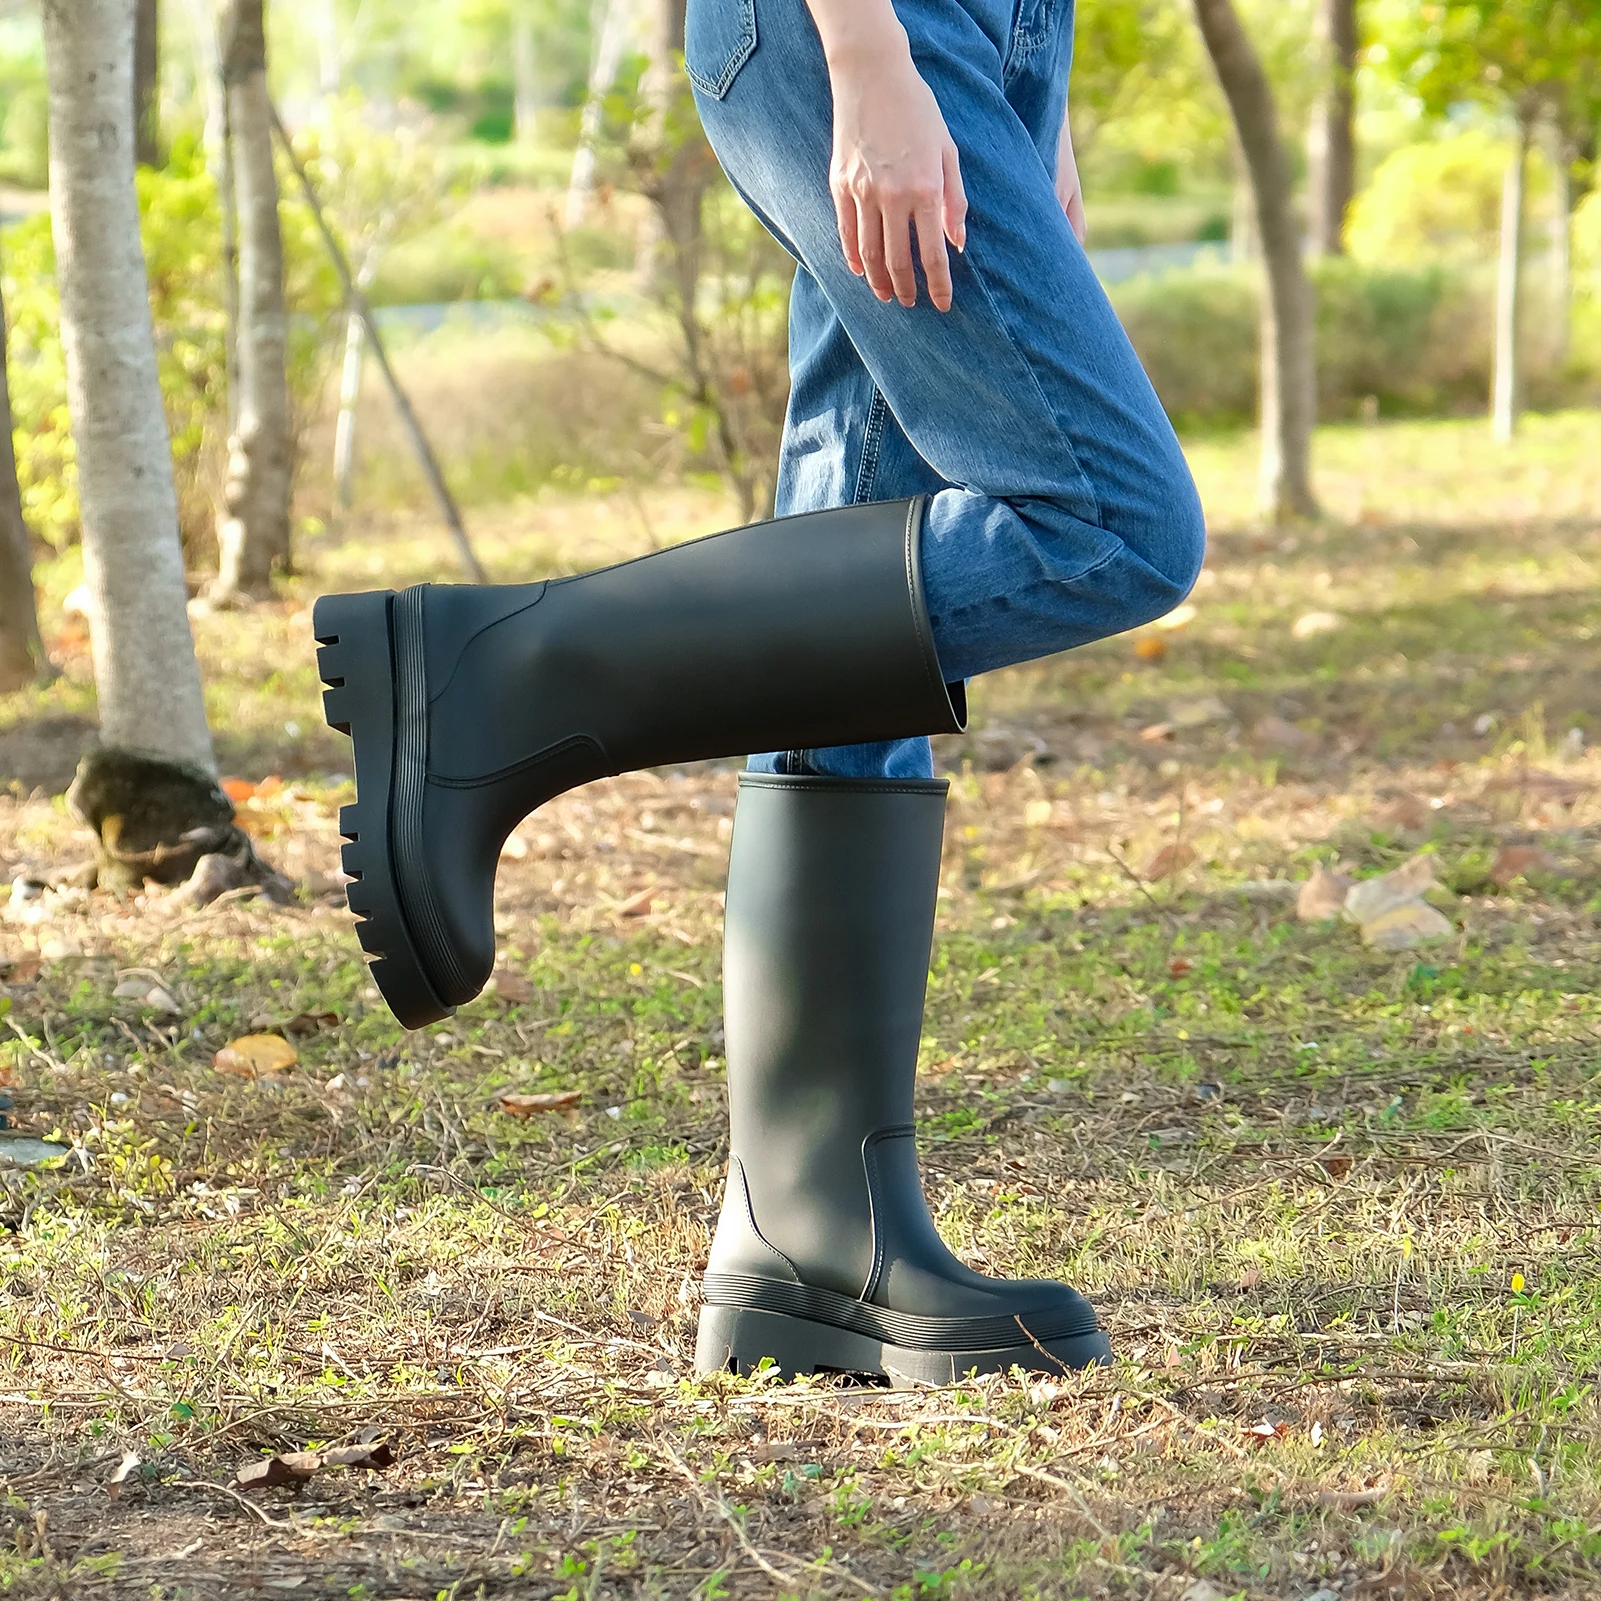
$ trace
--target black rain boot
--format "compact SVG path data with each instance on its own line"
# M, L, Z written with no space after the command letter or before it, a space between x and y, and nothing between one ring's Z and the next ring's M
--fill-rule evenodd
M918 1173L913 1130L913 1095L941 855L946 783L745 775L741 783L727 889L724 982L731 1148L725 1197L704 1280L696 1371L750 1370L769 1357L787 1374L825 1370L901 1376L937 1384L1012 1367L1059 1372L1109 1360L1109 1346L1090 1305L1064 1283L991 1279L967 1268L944 1246L928 1209Z
M327 719L354 741L358 800L340 812L349 900L376 984L399 1020L412 1029L440 1019L481 991L494 963L493 887L499 852L510 830L535 807L578 784L625 771L765 749L820 747L960 730L966 720L962 687L943 683L928 624L919 572L923 499L848 507L740 528L578 577L507 587L432 586L320 598L313 615Z

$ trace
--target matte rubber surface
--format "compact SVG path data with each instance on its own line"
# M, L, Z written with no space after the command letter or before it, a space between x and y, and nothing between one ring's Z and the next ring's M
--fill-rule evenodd
M314 606L313 623L327 722L353 739L357 780L357 800L340 811L343 868L352 879L346 891L348 905L357 918L357 940L372 958L370 973L388 1005L405 1028L416 1029L454 1013L439 999L423 969L406 925L395 875L390 831L395 743L395 678L392 661L391 591L321 597Z
M731 1370L747 1376L768 1359L785 1376L832 1372L903 1378L930 1384L951 1384L972 1373L1006 1372L1016 1365L1034 1371L1074 1371L1110 1361L1110 1347L1104 1332L1036 1342L1027 1341L1019 1329L1020 1343L975 1350L943 1351L905 1348L827 1324L756 1309L705 1304L700 1315L695 1364L699 1375Z

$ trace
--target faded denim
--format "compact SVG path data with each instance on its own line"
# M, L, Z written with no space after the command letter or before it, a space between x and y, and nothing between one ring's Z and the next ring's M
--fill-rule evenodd
M776 510L781 515L928 492L932 497L923 543L925 589L940 663L952 681L1034 659L1130 629L1166 613L1186 596L1200 568L1206 538L1199 500L1174 433L1054 194L1054 168L1072 48L1073 0L895 0L919 70L933 89L960 153L969 208L965 254L952 253L953 310L884 304L844 265L830 192L831 98L824 57L804 0L688 0L685 58L706 132L729 178L798 265L790 313L791 395L782 446ZM755 770L921 779L933 771L927 739L753 757Z

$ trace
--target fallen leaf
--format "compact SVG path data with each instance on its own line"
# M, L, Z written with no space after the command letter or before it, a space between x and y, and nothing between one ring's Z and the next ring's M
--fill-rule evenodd
M1437 886L1437 858L1430 854L1420 854L1388 873L1354 884L1348 891L1344 905L1344 914L1351 921L1364 926L1409 902L1416 901L1429 889Z
M1193 962L1186 958L1175 958L1168 963L1168 972L1174 976L1182 976L1189 973L1193 970Z
M1431 940L1448 937L1455 932L1454 925L1439 911L1419 899L1397 906L1362 924L1362 935L1365 942L1378 950L1402 951Z
M310 1451L279 1453L244 1465L237 1472L233 1483L242 1488L270 1488L303 1485L316 1474L329 1468L350 1467L378 1470L391 1466L395 1460L393 1448L388 1442L379 1439Z
M1342 626L1344 619L1340 614L1327 611L1314 611L1300 615L1290 629L1293 640L1302 641L1335 631Z
M1504 887L1531 872L1560 872L1560 862L1541 846L1504 846L1497 853L1488 873L1489 881L1499 887Z
M530 981L521 975L505 969L496 970L492 980L493 992L502 1002L513 1005L526 1003L533 999L534 990Z
M36 980L42 968L42 958L37 954L25 954L12 958L0 958L0 981L9 984L29 984Z
M283 1036L271 1034L252 1034L235 1039L216 1053L212 1065L217 1072L250 1080L277 1077L298 1061L298 1052Z
M319 1467L349 1467L382 1470L394 1464L395 1454L390 1443L381 1439L337 1447L327 1448L315 1453Z
M115 1501L119 1499L122 1485L134 1471L142 1465L142 1460L138 1454L132 1451L125 1451L120 1462L107 1480L107 1491L108 1499Z
M297 1013L281 1025L286 1036L298 1038L312 1036L324 1029L337 1027L340 1020L336 1011L303 1012Z
M1316 737L1295 724L1275 715L1267 715L1255 725L1253 736L1259 743L1291 751L1308 751L1317 745Z
M1182 1592L1178 1601L1223 1601L1227 1593L1219 1589L1204 1579L1197 1579Z
M1314 1498L1317 1505L1342 1510L1354 1510L1373 1506L1381 1502L1389 1493L1389 1485L1379 1485L1358 1491L1320 1491Z
M262 1489L305 1484L313 1475L316 1469L305 1461L315 1453L293 1453L288 1455L278 1454L243 1464L236 1473L234 1482L237 1487Z
M789 1462L814 1455L822 1449L824 1442L820 1440L809 1440L799 1441L790 1440L786 1441L770 1441L752 1446L749 1453L751 1460L756 1463L772 1463Z
M1311 878L1302 885L1297 898L1297 917L1303 921L1321 921L1339 917L1344 910L1348 893L1355 881L1347 875L1332 871L1320 863L1315 866Z
M236 777L225 777L219 780L219 786L231 802L236 806L242 805L257 794L257 786L253 781Z
M1288 1436L1291 1426L1286 1422L1274 1423L1265 1419L1247 1429L1247 1437L1261 1444Z
M1194 848L1185 842L1175 842L1163 846L1143 865L1140 875L1145 882L1153 882L1173 877L1196 861L1197 854Z
M1052 801L1041 798L1030 802L1025 808L1024 815L1025 826L1032 828L1046 825L1050 822L1053 811Z
M1142 742L1154 744L1170 741L1175 737L1177 727L1171 722L1158 722L1142 728L1139 735Z
M1133 649L1137 660L1148 662L1158 662L1164 659L1168 652L1167 642L1159 634L1142 634L1136 637Z
M496 1099L496 1103L502 1111L519 1118L527 1118L538 1112L567 1109L578 1105L583 1092L576 1090L560 1091L524 1093L510 1092L499 1095Z
M636 892L620 903L614 909L614 915L620 918L628 918L649 914L652 900L657 892L655 887L651 886Z
M1247 1291L1256 1287L1261 1283L1263 1276L1263 1270L1258 1266L1252 1266L1242 1273L1238 1282L1238 1288L1242 1291Z
M1344 1177L1350 1170L1353 1164L1353 1159L1348 1155L1341 1154L1324 1157L1319 1159L1319 1164L1328 1175L1334 1178Z

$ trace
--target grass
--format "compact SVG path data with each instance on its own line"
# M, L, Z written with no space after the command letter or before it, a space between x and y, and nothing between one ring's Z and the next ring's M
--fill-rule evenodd
M4 1063L18 1125L74 1146L57 1168L0 1171L0 1386L7 1592L80 1597L862 1596L1251 1598L1593 1595L1601 1583L1596 1041L1601 1025L1601 761L1592 755L1601 420L1538 418L1511 453L1493 453L1477 423L1332 430L1319 440L1329 521L1282 537L1249 526L1250 444L1212 440L1192 450L1217 535L1188 626L1108 643L978 686L974 733L941 749L954 780L919 1100L929 1195L952 1246L989 1271L1067 1275L1095 1299L1121 1361L1091 1376L1011 1377L919 1392L690 1377L696 1290L719 1194L724 1131L717 931L735 780L727 765L629 777L568 795L524 824L502 870L498 987L445 1026L405 1037L376 1002L333 885L344 751L318 726L306 611L319 588L445 575L446 546L426 520L396 514L312 544L280 604L196 621L227 767L268 783L243 816L304 892L291 909L232 902L196 914L54 892L9 914ZM474 519L498 577L580 566L715 526L725 507L683 488L632 499L541 494ZM1368 950L1350 927L1299 922L1285 890L1321 861L1366 875L1423 849L1439 856L1450 939L1399 955ZM45 762L89 710L81 642L58 608L73 573L44 575L63 684L9 704L0 763ZM234 1488L242 1464L376 1430L396 1451L390 1468L325 1470L298 1490ZM0 805L0 859L9 869L65 862L84 847L48 785ZM229 1039L286 1029L301 1057L279 1080L242 1081L211 1066ZM578 1090L576 1108L520 1121L497 1108L505 1090ZM113 992L133 967L159 975L177 1010ZM1492 882L1501 849L1541 846L1526 875Z

